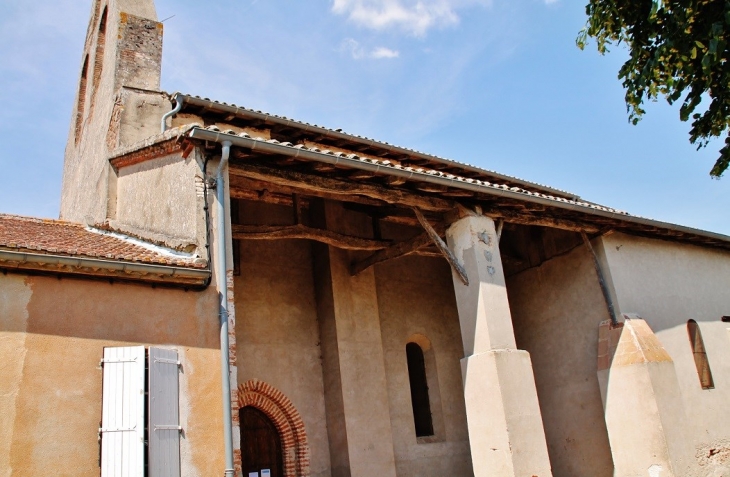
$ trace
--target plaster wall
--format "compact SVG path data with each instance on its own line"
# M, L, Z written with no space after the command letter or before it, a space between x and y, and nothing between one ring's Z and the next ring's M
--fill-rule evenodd
M517 347L530 352L553 475L564 477L613 477L613 467L596 369L598 333L599 323L608 318L605 304L597 280L591 257L585 248L580 246L568 253L544 262L541 266L529 269L507 278L507 286Z
M202 167L197 159L197 152L185 158L179 153L147 161L119 169L116 181L116 213L114 219L109 222L114 228L175 248L191 251L198 248L199 254L204 257L205 231L205 221Z
M279 241L240 241L241 275L234 278L235 306L237 311L236 336L238 382L243 383L253 378L263 381L279 390L291 400L304 422L311 454L310 467L311 477L330 476L330 457L325 412L321 356L314 287L310 243L302 240L283 240ZM291 208L246 202L242 202L240 216L251 223L286 223L291 220Z
M414 476L473 476L467 429L460 361L464 354L450 268L444 259L410 256L377 265L375 271L390 411L397 475L401 477ZM430 345L435 359L432 363L428 362L429 349L423 349L427 356L426 368L435 436L416 438L405 347L412 339L423 348ZM430 374L429 365L435 368Z
M693 475L702 476L724 475L730 472L730 409L726 406L730 399L730 324L721 322L721 316L730 315L730 296L727 291L730 280L730 253L707 248L616 233L602 238L598 252L610 275L610 281L618 310L622 313L635 313L644 319L662 343L674 362L689 427L681 437L687 440L695 459ZM697 321L701 330L715 385L714 389L701 389L686 326L689 319Z
M177 349L182 363L180 378L180 419L184 431L181 443L182 475L192 477L220 473L223 468L222 427L220 406L210 405L220 401L219 352L215 294L210 291L196 292L116 282L8 274L0 276L0 452L0 475L27 476L48 474L50 468L54 475L98 476L99 445L97 439L102 403L102 371L99 364L105 346L152 345Z
M316 264L314 277L318 307L323 358L323 370L327 390L326 403L328 429L333 429L329 439L345 437L344 441L336 442L329 448L333 458L332 476L366 476L395 477L396 473L383 346L374 269L368 269L355 276L351 276L349 268L352 261L363 255L318 244L314 247ZM358 236L372 236L372 220L363 214L350 211L341 203L329 201L314 201L309 204L313 222L322 221L327 228L336 232ZM347 458L346 467L338 466ZM348 453L338 455L344 447Z
M131 144L148 137L152 117L167 107L162 97L148 92L159 90L162 43L162 24L156 21L154 2L150 0L110 0L94 2L81 62L79 86L71 117L69 135L65 153L60 217L64 219L78 222L99 223L106 221L108 207L110 167L107 160L109 152L121 144ZM101 33L102 13L107 8L105 33ZM129 127L130 121L138 121L138 126ZM123 116L125 127L120 126ZM121 90L123 86L134 89Z

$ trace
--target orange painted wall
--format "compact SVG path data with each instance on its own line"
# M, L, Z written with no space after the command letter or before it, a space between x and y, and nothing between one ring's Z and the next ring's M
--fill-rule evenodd
M180 447L185 476L214 475L223 471L223 457L216 290L190 291L129 283L7 274L0 277L0 416L0 476L53 475L97 476L99 448L97 437L101 413L102 371L99 363L105 346L155 345L178 349L182 363L180 378L180 417L184 432Z

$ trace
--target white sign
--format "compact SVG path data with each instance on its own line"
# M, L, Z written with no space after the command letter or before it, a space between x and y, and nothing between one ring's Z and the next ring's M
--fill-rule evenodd
M248 477L259 477L259 473L257 472L249 472L248 475Z
M271 473L270 469L262 469L261 473L261 477L271 477Z

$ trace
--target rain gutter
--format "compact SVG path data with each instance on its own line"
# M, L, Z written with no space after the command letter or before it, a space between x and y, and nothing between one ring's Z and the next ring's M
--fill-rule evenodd
M155 275L169 278L169 283L179 279L179 283L189 285L191 280L199 281L202 286L210 275L210 271L206 269L196 269L183 267L140 263L58 255L28 252L20 252L4 250L0 250L0 267L6 267L1 262L12 262L16 264L7 268L24 269L20 265L29 264L29 268L44 271L49 271L41 267L41 265L67 266L77 268L84 268L114 272L131 273L136 273L144 275ZM59 269L58 273L67 273Z
M188 132L191 138L221 143L229 140L232 145L268 154L282 155L335 165L341 164L351 168L385 175L389 175L454 188L548 206L589 215L603 217L639 225L661 228L682 233L691 234L724 242L730 243L730 236L630 215L623 213L604 210L588 205L579 205L560 198L553 199L542 197L535 193L523 192L471 183L465 181L432 175L414 170L409 171L340 156L336 156L307 150L204 129L196 127Z

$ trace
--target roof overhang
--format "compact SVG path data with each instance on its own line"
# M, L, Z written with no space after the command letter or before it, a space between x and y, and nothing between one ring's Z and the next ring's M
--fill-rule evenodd
M191 268L184 267L102 259L29 252L25 251L0 250L0 269L21 272L36 272L46 274L59 274L150 283L161 284L190 288L205 288L210 281L211 273L209 269Z
M374 174L394 176L409 181L419 182L472 192L472 201L493 197L535 205L548 211L563 211L569 213L578 220L549 221L564 225L559 228L589 231L616 230L658 238L676 240L730 250L730 236L635 216L617 210L591 203L542 193L511 186L496 184L487 181L459 176L434 170L399 166L386 160L359 157L353 154L346 154L320 150L276 141L250 137L229 132L207 129L195 126L185 134L192 139L218 143L229 140L233 146L265 155L287 156L301 160L330 164L345 168L370 172ZM533 219L534 225L547 225L534 217L523 222L513 214L506 214L497 208L486 212L509 222L526 223ZM438 194L424 194L431 197L438 197Z

